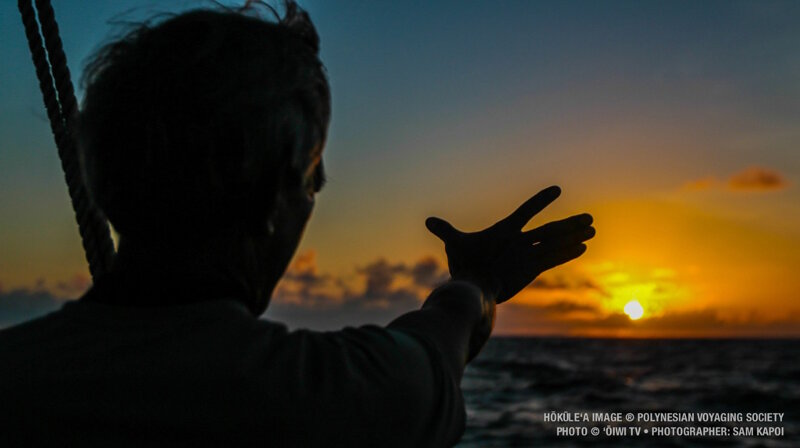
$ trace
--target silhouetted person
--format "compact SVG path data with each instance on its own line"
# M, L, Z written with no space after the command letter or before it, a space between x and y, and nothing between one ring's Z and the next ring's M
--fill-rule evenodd
M580 215L522 233L522 226L560 194L556 186L540 192L508 217L480 233L461 233L441 219L430 218L426 224L445 244L452 279L433 291L419 310L401 316L385 327L367 326L334 332L288 331L284 325L259 319L296 248L325 177L321 157L330 116L330 91L318 53L318 35L305 13L289 3L285 18L274 23L241 11L192 11L137 30L100 50L85 72L85 95L78 131L86 175L93 198L120 234L119 251L111 272L98 280L83 297L46 316L0 332L0 446L336 446L452 446L464 432L465 412L459 385L465 364L477 354L492 331L496 305L512 297L543 271L581 255L594 232L589 215Z

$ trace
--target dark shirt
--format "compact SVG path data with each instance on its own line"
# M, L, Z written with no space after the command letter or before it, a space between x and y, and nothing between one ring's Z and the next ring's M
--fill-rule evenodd
M229 299L207 300L161 306L129 306L93 300L89 296L66 304L59 311L0 332L0 446L299 446L346 446L403 447L448 446L454 444L464 431L465 413L460 388L436 347L423 337L401 329L366 326L333 332L288 331L284 325L255 318L242 303Z

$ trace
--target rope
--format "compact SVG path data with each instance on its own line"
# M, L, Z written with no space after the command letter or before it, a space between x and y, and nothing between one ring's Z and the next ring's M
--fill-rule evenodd
M18 5L43 98L54 137L82 241L92 278L96 278L109 270L114 254L114 249L108 225L102 213L95 207L88 195L81 172L73 129L78 110L72 82L53 9L49 0L36 0L36 9L34 11L33 0L19 0ZM36 10L38 11L39 22L37 22Z

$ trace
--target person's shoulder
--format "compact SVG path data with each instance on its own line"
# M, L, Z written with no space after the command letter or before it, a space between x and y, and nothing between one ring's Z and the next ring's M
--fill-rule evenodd
M64 327L65 323L61 311L59 310L0 330L0 378L1 382L9 371L19 370L20 366L27 366L39 353L39 347L48 345L60 338L56 335L65 333Z
M31 341L57 327L63 326L62 313L60 309L35 318L0 329L0 348L7 346Z

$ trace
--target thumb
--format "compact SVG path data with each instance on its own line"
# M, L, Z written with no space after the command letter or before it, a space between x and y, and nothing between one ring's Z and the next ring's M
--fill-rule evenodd
M440 239L446 243L459 234L460 232L445 220L435 217L430 217L426 219L425 224L428 230Z

